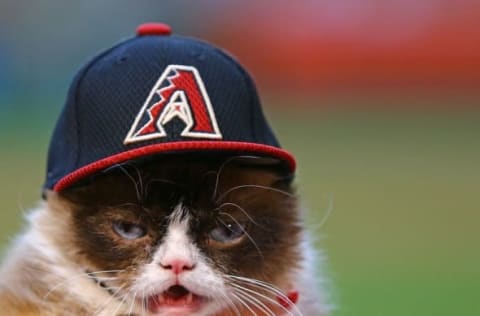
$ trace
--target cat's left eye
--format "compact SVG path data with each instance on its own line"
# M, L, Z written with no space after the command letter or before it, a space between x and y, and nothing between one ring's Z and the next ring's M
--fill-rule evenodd
M121 237L130 240L132 240L140 238L146 235L146 229L142 226L137 224L126 222L113 222L112 227L115 232L116 233Z
M225 223L221 222L217 227L210 231L209 236L212 240L222 243L233 243L239 240L244 236L245 232L245 228L243 224L239 223Z

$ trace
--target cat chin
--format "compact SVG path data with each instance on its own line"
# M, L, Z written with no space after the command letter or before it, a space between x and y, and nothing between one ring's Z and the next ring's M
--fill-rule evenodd
M215 315L219 316L225 314L218 311L222 310L222 305L214 299L202 296L199 296L181 287L176 289L170 289L164 293L148 297L145 302L141 302L148 312L148 316L182 316L186 315L197 316L210 316ZM178 293L168 293L176 291Z
M207 316L212 315L211 309L206 305L199 303L193 305L191 304L184 306L160 306L162 307L157 306L153 308L149 307L149 316L182 316L186 315L199 316Z
M145 306L152 315L192 315L201 314L201 312L207 309L212 309L215 302L212 298L205 296L199 295L180 285L174 285L161 293L149 296L143 299L139 304Z

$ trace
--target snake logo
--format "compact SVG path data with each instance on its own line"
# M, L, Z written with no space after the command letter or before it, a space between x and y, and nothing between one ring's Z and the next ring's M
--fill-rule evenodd
M164 71L152 89L149 95L137 116L124 141L125 144L165 137L168 136L164 126L176 117L185 123L185 127L179 135L183 137L213 139L220 139L222 138L211 103L203 82L198 71L195 67L182 65L169 65Z

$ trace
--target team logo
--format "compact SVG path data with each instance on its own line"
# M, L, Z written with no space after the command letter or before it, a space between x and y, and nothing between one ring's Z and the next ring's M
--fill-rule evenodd
M179 135L186 137L217 139L222 138L217 123L210 100L202 80L197 69L191 66L175 65L169 65L162 74L152 89L149 95L134 122L124 141L124 144L164 137L168 135L165 129L165 125L176 117L185 123L185 127Z

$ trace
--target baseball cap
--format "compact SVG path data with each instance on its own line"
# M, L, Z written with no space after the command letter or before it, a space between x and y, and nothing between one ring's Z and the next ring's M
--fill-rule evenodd
M252 78L234 58L220 49L206 42L188 37L172 35L169 25L158 23L148 23L138 26L136 36L121 42L92 59L80 69L74 78L67 95L66 101L51 138L44 189L61 191L118 164L149 157L176 154L213 153L242 154L270 158L284 165L293 174L295 170L295 159L289 152L281 148L264 115Z

